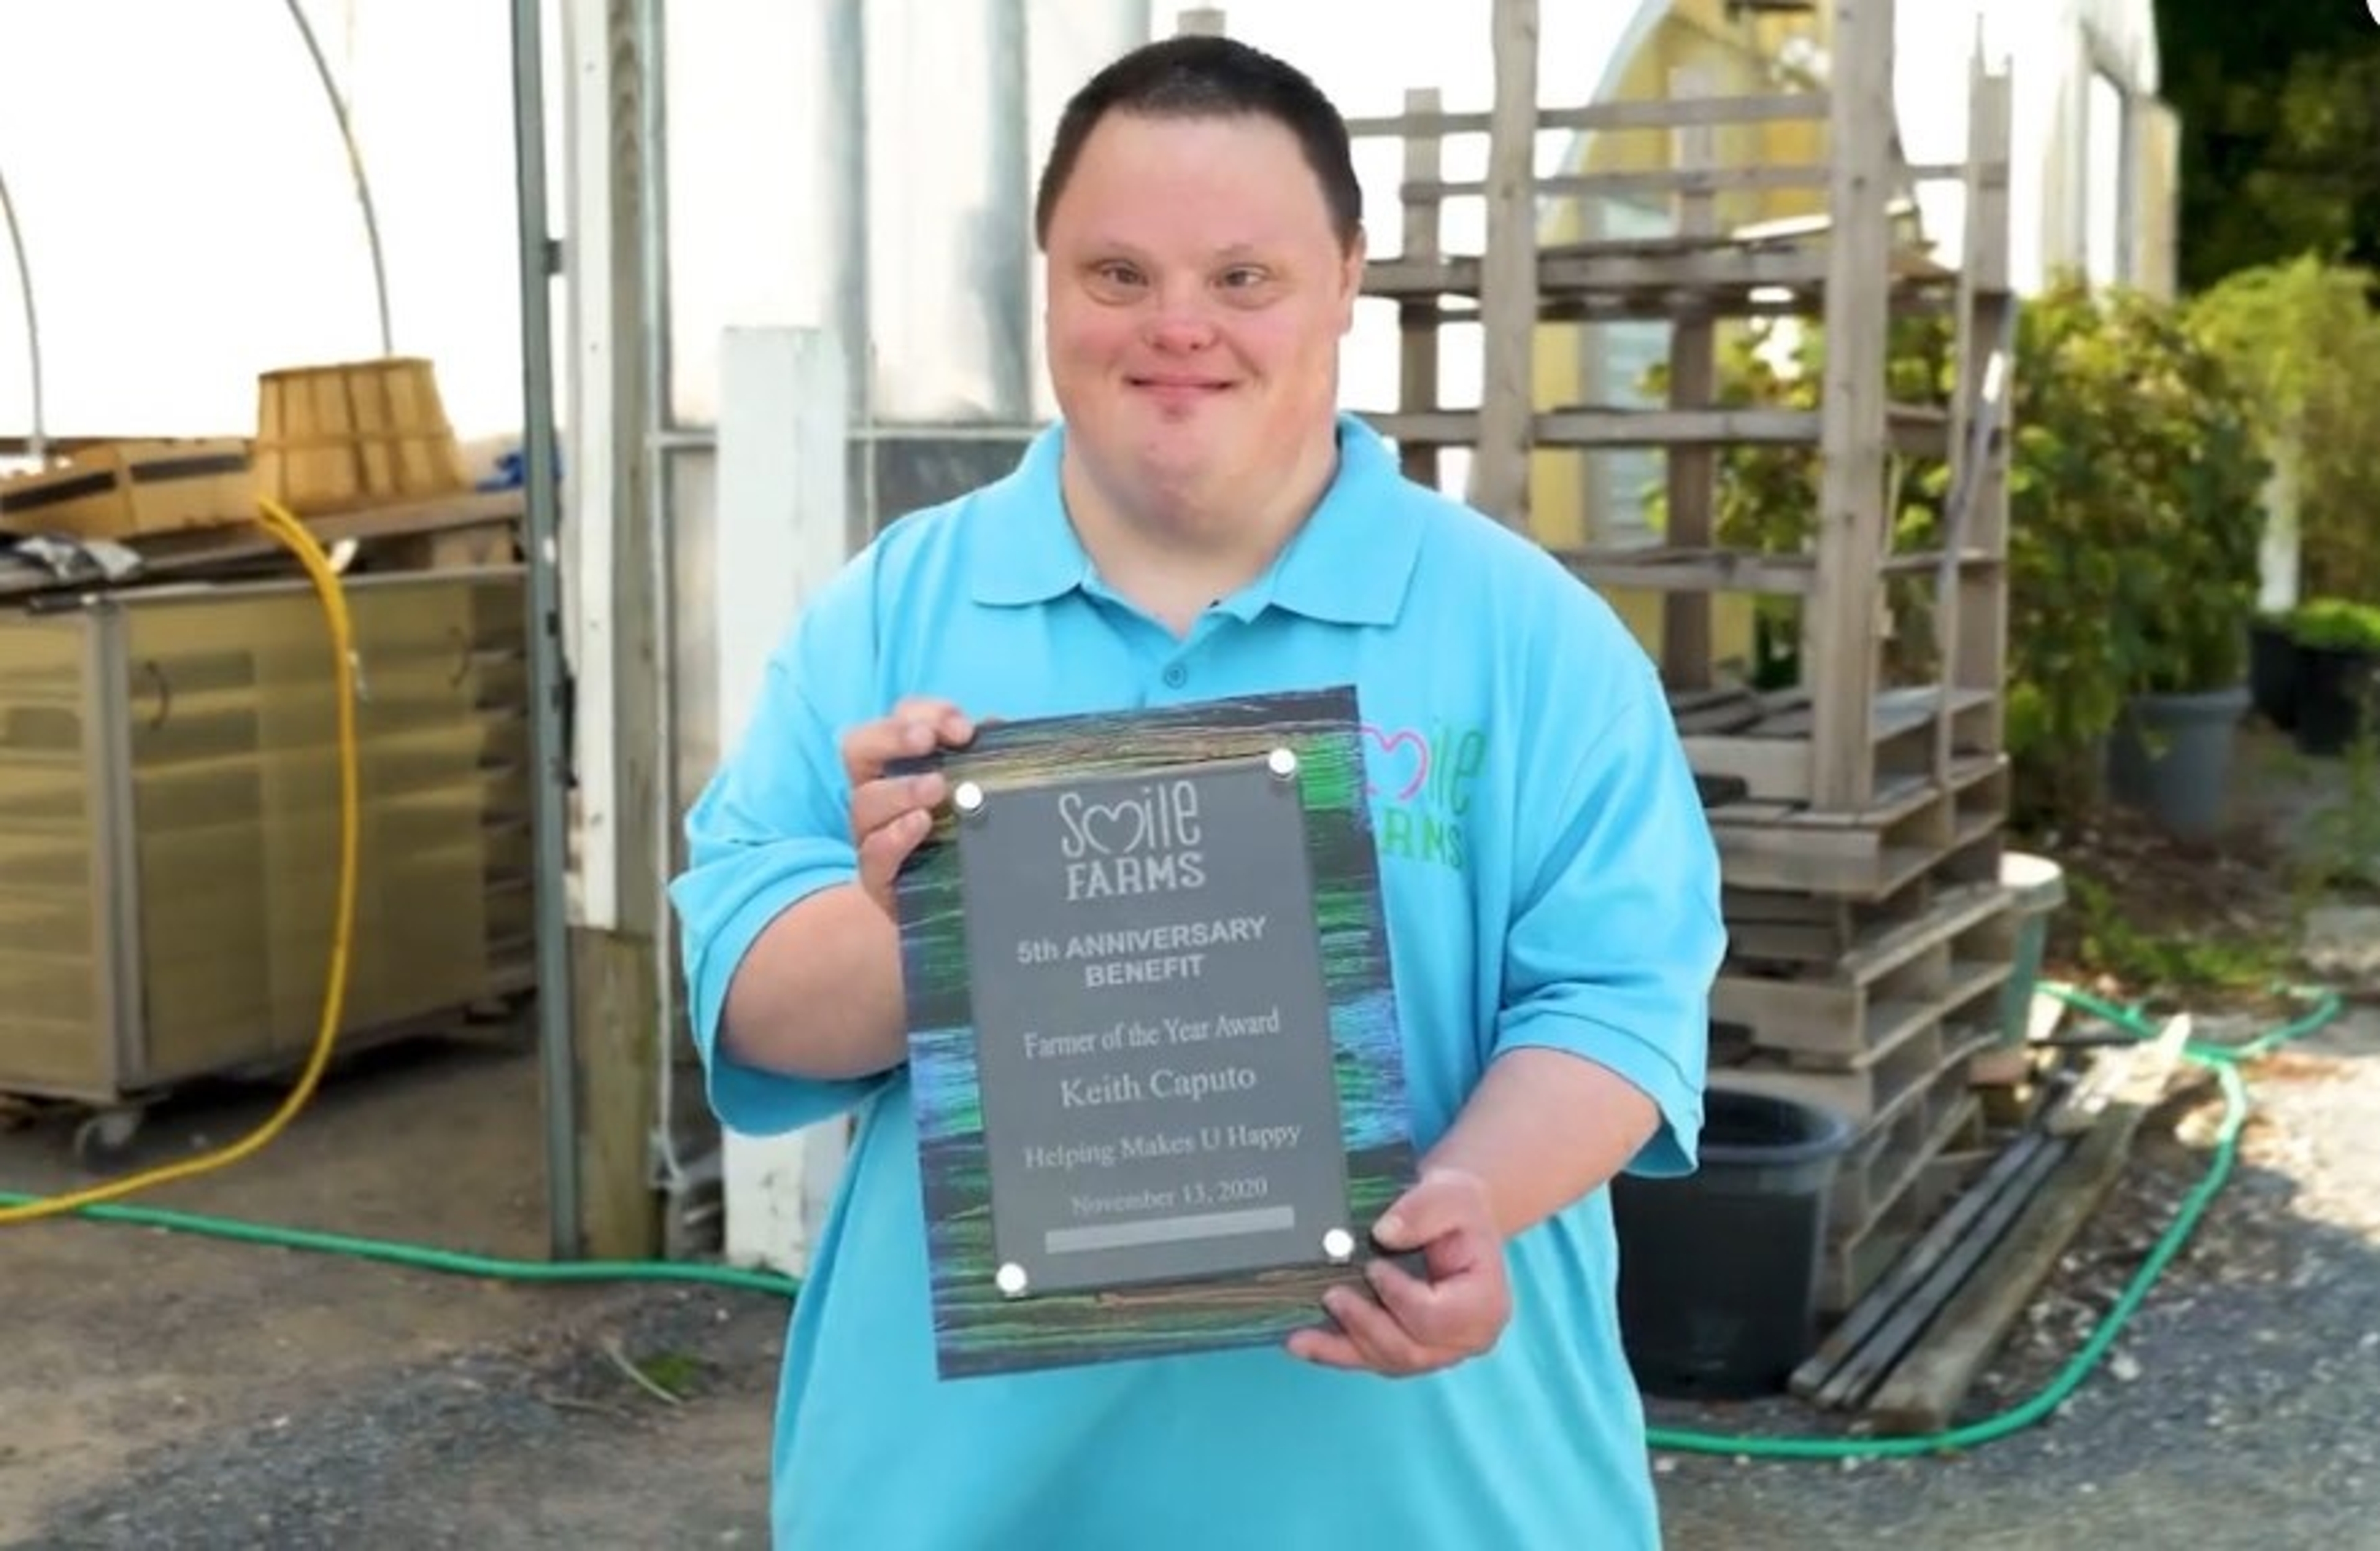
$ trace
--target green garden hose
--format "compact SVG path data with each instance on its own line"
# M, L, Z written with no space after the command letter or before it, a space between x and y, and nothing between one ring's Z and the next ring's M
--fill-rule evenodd
M254 1245L302 1250L420 1269L488 1278L536 1282L686 1281L787 1296L798 1294L800 1281L780 1274L693 1262L643 1261L531 1261L492 1257L394 1240L273 1226L168 1209L105 1203L81 1207L67 1215L92 1220L182 1232ZM0 1205L35 1205L42 1198L0 1192Z
M2045 1420L2079 1389L2147 1298L2231 1175L2251 1103L2240 1066L2325 1026L2338 1016L2342 1005L2334 992L2315 991L2313 1009L2242 1045L2230 1046L2191 1042L2182 1058L2211 1070L2219 1084L2225 1105L2207 1168L2109 1310L2048 1385L2027 1399L1993 1416L1933 1435L1863 1438L1741 1437L1659 1427L1648 1429L1648 1444L1657 1450L1803 1460L1870 1460L1968 1450L2000 1440ZM2082 1011L2099 1017L2137 1039L2155 1038L2155 1030L2138 1007L2119 1007L2067 986L2045 983L2040 988Z
M2030 1398L1993 1416L1935 1435L1900 1437L1826 1438L1739 1436L1665 1427L1648 1428L1647 1442L1656 1450L1802 1460L1832 1460L1905 1458L1972 1449L2010 1436L2047 1418L2083 1384L2143 1302L2231 1175L2251 1103L2240 1066L2323 1028L2338 1017L2342 1006L2335 993L2316 991L2312 1010L2245 1044L2231 1046L2192 1042L2183 1058L2213 1071L2226 1105L2207 1168L2105 1316L2051 1382ZM391 1240L270 1226L159 1208L93 1203L70 1213L89 1219L189 1233L249 1244L303 1250L451 1274L528 1282L682 1281L793 1297L801 1289L798 1278L735 1267L677 1262L536 1262L493 1258ZM2045 983L2041 989L2141 1040L2154 1037L2155 1028L2138 1007L2119 1007L2063 985ZM30 1205L39 1199L0 1191L0 1205Z

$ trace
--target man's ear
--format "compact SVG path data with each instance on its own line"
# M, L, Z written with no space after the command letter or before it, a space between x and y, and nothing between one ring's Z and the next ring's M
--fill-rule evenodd
M1353 329L1354 302L1361 297L1367 261L1367 241L1365 230L1359 225L1348 245L1342 263L1342 333Z

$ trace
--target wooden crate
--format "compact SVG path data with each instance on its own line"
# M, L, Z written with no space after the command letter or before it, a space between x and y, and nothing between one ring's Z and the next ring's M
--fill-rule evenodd
M241 439L225 437L112 442L79 448L59 467L0 481L0 531L91 540L120 540L185 530L218 528L252 521L256 509L256 486L249 445Z

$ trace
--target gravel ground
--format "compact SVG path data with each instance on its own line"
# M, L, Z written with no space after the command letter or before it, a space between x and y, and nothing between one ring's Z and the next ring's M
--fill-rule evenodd
M2104 1368L2048 1423L1964 1457L1845 1466L1665 1455L1658 1463L1673 1551L1779 1551L1888 1545L1900 1551L2058 1551L2138 1540L2202 1550L2380 1546L2380 1464L2366 1419L2380 1413L2380 1012L2368 1011L2256 1075L2258 1115L2233 1182ZM107 1478L54 1499L20 1547L101 1548L657 1547L765 1545L766 1446L784 1309L766 1296L661 1286L564 1301L516 1335L312 1383L294 1377L241 1391L237 1415L139 1449ZM1979 1411L1994 1411L2039 1388L2108 1301L2203 1166L2206 1105L2182 1101L2145 1130L2132 1166L1975 1398ZM1775 1403L1699 1411L1661 1405L1656 1420L1733 1435L1809 1430L1808 1412ZM674 1394L666 1402L630 1376L623 1360Z
M2204 1550L2380 1547L2380 1458L2369 1420L2380 1412L2380 1013L2369 1008L2251 1074L2256 1111L2231 1182L2100 1369L2044 1424L1961 1457L1815 1465L1715 1456L1665 1456L1658 1462L1675 1551L1752 1546L1776 1551L1888 1545L1900 1551L2061 1551L2135 1541ZM2143 1130L2130 1168L1973 1397L1970 1418L1997 1414L2042 1389L2102 1315L2205 1166L2204 1140L2217 1108L2203 1100L2172 1105ZM1723 1408L1657 1407L1658 1422L1735 1436L1810 1432L1810 1414L1787 1403Z
M60 1503L23 1545L58 1551L387 1551L532 1546L610 1548L766 1545L766 1430L783 1310L764 1296L693 1288L625 1292L569 1329L375 1375L374 1382L279 1396L277 1408L238 1429L206 1434L152 1451L117 1479Z

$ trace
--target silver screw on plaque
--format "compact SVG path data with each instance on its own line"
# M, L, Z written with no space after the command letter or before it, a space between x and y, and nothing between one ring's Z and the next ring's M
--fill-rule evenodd
M981 813L986 802L986 793L977 782L967 781L958 785L953 794L953 803L960 813L970 817Z
M1280 779L1286 780L1293 777L1298 769L1298 757L1293 750L1286 748L1275 748L1268 756L1268 766L1273 776Z
M1028 1276L1024 1267L1014 1263L1005 1263L998 1268L995 1277L996 1288L1005 1296L1012 1299L1023 1296L1027 1289L1029 1283Z
M1354 1237L1344 1228L1335 1227L1327 1231L1323 1239L1324 1252L1330 1261L1337 1264L1345 1264L1353 1258L1354 1248Z

